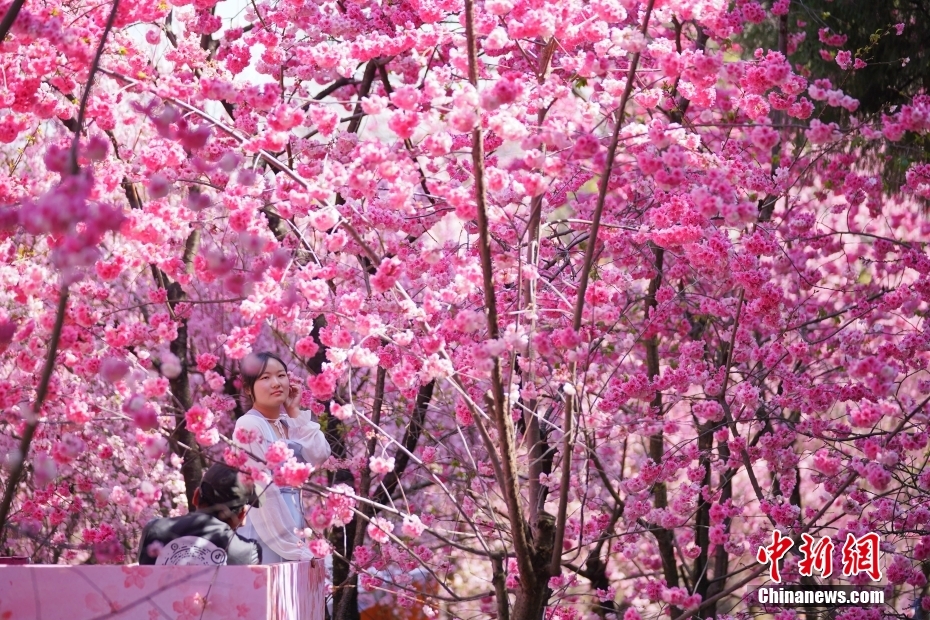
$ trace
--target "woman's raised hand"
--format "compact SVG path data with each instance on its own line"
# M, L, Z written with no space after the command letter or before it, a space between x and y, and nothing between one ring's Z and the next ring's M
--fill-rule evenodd
M291 380L289 387L288 395L284 403L285 410L290 418L295 418L299 416L300 411L299 407L301 398L301 388L299 382Z

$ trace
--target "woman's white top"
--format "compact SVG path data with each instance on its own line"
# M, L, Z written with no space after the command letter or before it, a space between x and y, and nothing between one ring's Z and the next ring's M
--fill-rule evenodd
M258 411L253 409L237 420L236 427L255 432L256 440L242 447L256 457L264 459L267 448L276 441L285 441L294 451L297 458L317 467L329 458L331 450L319 424L312 421L310 411L301 411L298 417L291 418L284 414L279 418L288 428L288 437L282 437L276 434L270 421ZM285 560L308 561L315 557L295 533L295 528L300 528L304 524L296 524L276 484L272 483L265 488L256 488L261 497L261 506L251 508L247 514L247 521L251 523L261 540Z

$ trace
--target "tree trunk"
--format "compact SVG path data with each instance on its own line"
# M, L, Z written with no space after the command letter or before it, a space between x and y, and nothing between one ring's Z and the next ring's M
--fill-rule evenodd
M170 351L180 360L181 372L177 377L168 380L175 402L175 430L168 439L173 452L183 459L181 468L189 510L195 510L192 500L194 491L198 488L202 479L204 466L202 451L193 434L187 429L185 414L193 405L193 400L188 371L188 322L186 317L177 317L178 305L187 300L187 295L179 283L170 281L166 273L153 264L151 268L155 280L167 293L167 304L174 318L178 323L177 336L170 344ZM189 271L200 240L199 230L193 230L187 238L183 258L184 263Z
M193 434L187 429L185 414L193 405L193 400L187 368L188 344L188 328L186 319L180 319L177 332L178 336L170 343L170 350L181 362L182 372L169 382L172 394L176 401L177 408L175 412L175 429L170 438L170 444L173 450L182 460L181 470L184 481L189 510L195 510L192 499L194 491L198 488L202 479L204 466L200 447ZM174 282L167 287L169 306L174 309L177 303L186 299L186 295L178 283Z

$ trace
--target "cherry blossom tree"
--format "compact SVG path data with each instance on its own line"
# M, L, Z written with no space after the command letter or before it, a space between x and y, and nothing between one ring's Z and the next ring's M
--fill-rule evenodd
M930 96L922 92L877 116L856 116L857 101L824 75L851 75L869 64L869 54L825 33L824 54L801 57L797 50L805 11L788 0L600 0L546 4L529 0L364 0L15 2L0 5L0 140L7 174L0 177L0 406L4 459L0 546L43 562L129 562L148 518L185 512L205 464L223 458L250 476L305 486L307 544L317 556L333 555L333 617L357 618L359 589L458 618L704 618L792 612L759 605L752 593L770 577L756 555L777 528L796 543L780 569L783 582L814 583L798 569L801 534L831 538L838 567L847 535L880 534L886 606L841 610L843 618L924 617L930 607L930 473L926 473L930 338L923 320L930 299L929 223L916 201L930 198L930 163L914 161L902 186L888 186L864 154L930 130ZM247 404L239 397L238 362L255 349L281 352L305 386L302 404L321 417L334 451L330 462L312 474L281 449L261 467L251 467L231 428ZM827 583L870 584L870 576L834 574ZM882 24L889 38L910 26Z

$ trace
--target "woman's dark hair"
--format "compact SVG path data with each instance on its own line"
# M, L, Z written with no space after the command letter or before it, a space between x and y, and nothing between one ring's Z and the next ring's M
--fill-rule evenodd
M287 373L287 365L281 358L274 354L269 352L259 352L250 354L244 358L240 365L240 370L242 378L242 388L249 400L254 398L254 384L264 372L270 359L278 361Z

